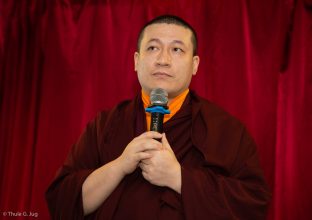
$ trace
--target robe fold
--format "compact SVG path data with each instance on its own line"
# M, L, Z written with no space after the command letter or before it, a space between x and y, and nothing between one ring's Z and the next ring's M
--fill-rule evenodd
M265 219L266 213L271 196L260 167L255 143L243 125L236 119L220 108L191 91L184 102L180 110L168 121L164 125L164 132L181 166L182 182L181 195L166 187L161 187L153 185L144 179L139 168L125 177L111 194L96 211L87 216L83 217L82 192L82 185L85 179L96 169L120 156L127 144L135 137L146 131L146 120L140 94L134 100L123 102L111 110L99 113L95 119L87 125L85 130L71 151L56 177L46 192L46 197L51 215L53 219L139 219L168 219L172 220L185 219L189 220L202 219Z

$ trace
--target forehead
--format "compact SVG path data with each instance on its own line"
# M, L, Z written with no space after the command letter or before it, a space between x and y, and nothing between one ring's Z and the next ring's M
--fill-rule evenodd
M150 25L145 28L142 40L142 43L146 43L148 42L152 39L158 39L161 41L167 42L176 41L181 41L186 44L190 44L191 43L191 39L192 33L189 29L179 25L173 24L167 24L163 23L165 24L154 24Z

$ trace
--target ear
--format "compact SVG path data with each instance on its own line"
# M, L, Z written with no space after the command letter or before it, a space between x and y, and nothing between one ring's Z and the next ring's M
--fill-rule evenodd
M139 54L140 53L136 52L134 54L134 70L137 71L138 62L139 58Z
M200 61L200 60L199 56L193 56L193 70L192 75L196 75Z

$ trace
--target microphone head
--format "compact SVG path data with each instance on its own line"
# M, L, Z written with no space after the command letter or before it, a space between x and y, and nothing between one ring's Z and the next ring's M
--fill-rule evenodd
M167 106L168 100L168 93L164 90L160 88L156 88L152 90L150 94L150 99L151 105L156 105Z

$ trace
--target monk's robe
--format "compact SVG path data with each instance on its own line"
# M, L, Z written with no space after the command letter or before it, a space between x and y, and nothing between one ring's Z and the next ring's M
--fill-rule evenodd
M210 102L201 98L191 91L186 98L180 110L169 120L164 125L164 131L171 146L181 166L182 182L181 195L167 187L161 187L153 185L144 179L139 168L124 178L113 192L96 211L85 217L87 219L114 219L118 220L131 219L145 220L168 219L172 220L181 219L193 220L200 219L265 219L266 212L271 195L263 177L259 163L255 143L242 124L236 119ZM73 147L69 155L57 176L46 192L46 197L51 215L54 219L83 219L82 190L82 185L88 175L96 169L120 156L127 144L135 137L146 131L146 118L140 94L134 100L123 102L110 111L100 113L93 121L89 123L81 137Z

